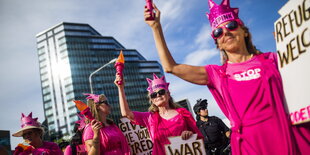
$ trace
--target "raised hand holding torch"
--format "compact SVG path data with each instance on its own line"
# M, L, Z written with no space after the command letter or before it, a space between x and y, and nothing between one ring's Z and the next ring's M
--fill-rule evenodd
M150 13L150 17L145 20L154 20L155 18L154 19L155 15L153 11L153 4L152 0L146 0L146 8L148 9Z
M121 51L116 62L114 66L116 70L116 74L118 74L121 78L121 80L117 82L118 85L122 85L123 83L123 76L124 62L125 64L124 57L122 51Z

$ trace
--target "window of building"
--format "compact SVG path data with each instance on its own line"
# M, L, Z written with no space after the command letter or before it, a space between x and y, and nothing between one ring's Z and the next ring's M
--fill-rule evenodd
M48 116L50 115L53 114L53 109L50 109L45 111L47 117Z
M70 124L73 123L78 120L78 117L77 116L73 116L71 117L70 118Z
M37 37L37 42L39 42L45 39L46 38L45 34L43 34Z
M74 91L73 90L73 85L68 85L70 86L65 87L65 91L68 92Z
M63 25L60 25L60 26L54 29L54 33L57 33L63 30L64 29Z
M54 122L54 120L53 116L51 116L47 117L47 119L48 123L53 122Z
M67 102L68 101L72 99L74 99L74 93L72 92L66 95Z
M49 81L47 80L43 82L42 83L42 87L50 86L49 85Z
M60 126L64 126L65 124L64 116L61 116L59 119Z
M44 95L43 98L44 102L45 101L51 100L51 95L49 93L48 95Z
M71 108L73 109L69 109L69 115L77 113L76 108Z
M48 108L52 107L52 103L50 101L44 104L44 109L48 109Z
M49 126L48 124L49 130L54 130L55 128L55 124L50 124Z
M41 61L45 59L45 54L43 54L39 56L39 61Z

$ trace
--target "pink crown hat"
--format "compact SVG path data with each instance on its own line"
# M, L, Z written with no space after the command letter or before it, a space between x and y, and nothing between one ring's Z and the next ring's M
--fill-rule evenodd
M163 76L160 78L157 77L155 73L153 73L153 80L152 80L148 78L146 78L147 81L149 85L147 89L150 93L153 93L156 89L160 88L164 89L168 91L169 83L168 84L165 80L165 77Z
M230 5L230 1L228 0L223 0L221 4L219 5L218 5L214 2L212 0L208 0L210 13L206 13L207 16L210 22L212 30L214 29L221 24L227 21L237 20L241 22L242 23L238 16L239 10L238 8L231 8Z
M21 128L23 129L21 129L12 135L15 137L22 137L23 133L24 130L36 128L41 129L44 133L44 128L42 127L41 126L40 122L36 121L39 119L37 118L32 118L32 112L27 116L25 116L22 112L21 116L22 114L21 121Z
M99 100L100 96L101 95L87 93L83 93L83 95L87 95L89 96L85 98L88 99L93 99L95 103L99 103L100 99Z

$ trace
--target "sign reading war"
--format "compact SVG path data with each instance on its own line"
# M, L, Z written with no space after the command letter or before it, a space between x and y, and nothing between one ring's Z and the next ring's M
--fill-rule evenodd
M276 44L277 48L278 60L278 64L283 80L284 90L286 98L288 109L290 113L292 124L298 124L310 121L310 104L309 100L310 74L310 6L310 0L290 0L278 11L281 17L274 23Z
M147 128L132 123L129 119L125 118L120 118L121 122L119 125L120 130L122 131L130 147L131 153L131 154L136 155L151 155L152 153L153 144L150 138L149 132L148 132Z
M182 140L181 136L171 137L168 138L170 142L170 144L165 145L165 151L167 155L206 155L206 153L203 141L202 139L197 140L197 134L193 134L190 138L186 140Z

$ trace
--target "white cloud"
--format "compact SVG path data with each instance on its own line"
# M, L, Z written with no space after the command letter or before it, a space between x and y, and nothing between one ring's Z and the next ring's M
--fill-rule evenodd
M211 30L210 26L206 24L204 24L201 28L199 32L196 36L196 38L194 44L197 48L196 50L192 52L187 55L184 62L185 64L196 65L203 65L208 64L208 60L209 60L218 54L219 52L218 50L214 48L210 48L209 44L210 45L212 43L214 44L212 37L210 36Z
M187 55L184 62L185 64L196 65L206 65L210 59L217 55L220 52L216 49L205 49L201 50L198 50L191 53Z

